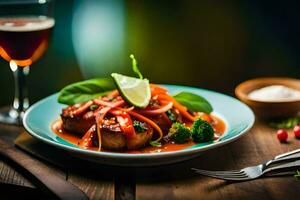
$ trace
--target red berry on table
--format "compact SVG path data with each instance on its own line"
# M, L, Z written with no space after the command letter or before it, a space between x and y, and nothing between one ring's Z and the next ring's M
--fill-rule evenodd
M296 125L293 130L294 134L297 139L300 139L300 125Z
M288 138L288 134L286 130L282 129L279 129L277 132L277 137L280 142L286 142Z

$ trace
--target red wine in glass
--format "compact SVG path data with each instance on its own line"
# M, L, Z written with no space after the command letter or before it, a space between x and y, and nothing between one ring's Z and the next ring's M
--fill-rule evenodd
M21 122L22 115L29 105L27 95L25 76L28 74L30 65L42 56L48 46L50 36L55 22L53 18L42 16L2 16L0 19L0 56L9 62L11 69L14 73L16 85L15 97L13 107L6 115L0 114L0 122L9 123L20 124Z
M44 53L48 46L49 39L52 29L54 25L54 19L43 16L33 16L31 17L5 17L0 18L0 54L3 58L9 62L13 61L17 66L21 67L25 67L30 65L40 57Z

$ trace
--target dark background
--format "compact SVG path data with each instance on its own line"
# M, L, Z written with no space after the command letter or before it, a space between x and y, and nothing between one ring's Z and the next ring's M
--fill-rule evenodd
M86 0L62 1L56 1L55 10L55 18L56 22L49 49L41 59L32 65L29 79L30 95L31 102L34 102L55 92L67 84L84 79L99 76L108 76L112 71L131 75L129 54L134 53L139 62L143 74L153 82L160 83L167 83L194 86L232 94L236 85L242 81L256 77L267 76L286 76L300 78L300 22L300 3L292 3L288 1L256 1L252 0L244 1L213 1L209 0L195 1L191 0L185 1L146 1L134 0L130 1ZM1 59L0 64L0 105L11 104L13 97L13 78L7 62Z

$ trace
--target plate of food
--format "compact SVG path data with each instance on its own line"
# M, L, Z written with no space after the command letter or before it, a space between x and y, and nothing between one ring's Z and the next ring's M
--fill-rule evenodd
M204 152L229 143L237 139L243 135L253 126L254 120L253 112L246 105L234 98L223 94L208 90L184 86L153 84L143 77L138 68L136 60L131 55L133 70L138 77L132 77L114 73L108 78L97 78L71 84L62 89L59 93L54 94L32 105L25 113L23 123L26 130L34 137L41 141L65 150L74 156L102 164L125 166L149 166L174 163L195 157Z

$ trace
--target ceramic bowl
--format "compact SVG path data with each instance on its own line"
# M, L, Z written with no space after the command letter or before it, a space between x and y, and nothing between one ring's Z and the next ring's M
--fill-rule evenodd
M272 85L283 85L300 91L300 80L298 79L287 78L277 77L270 77L268 78L259 78L246 81L238 85L235 90L235 93L238 98L252 108L257 117L264 119L287 117L294 116L298 114L300 110L300 100L296 100L277 102L260 101L251 99L248 95L251 91L264 87Z

